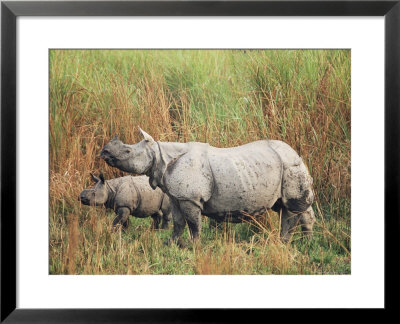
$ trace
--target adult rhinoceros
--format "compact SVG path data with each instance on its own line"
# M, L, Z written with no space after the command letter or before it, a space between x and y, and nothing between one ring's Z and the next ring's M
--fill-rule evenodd
M153 189L159 187L171 198L174 225L172 239L182 245L181 236L187 223L193 240L200 236L202 214L220 221L239 222L246 218L246 214L255 215L262 213L271 208L281 214L281 238L285 243L289 240L295 227L300 223L304 233L310 235L315 218L311 206L313 202L312 179L302 160L290 146L278 140L262 140L231 148L217 148L205 143L192 142L184 143L154 141L151 136L139 128L144 139L135 145L123 144L116 135L103 149L100 156L110 165L124 171L139 174L146 174Z

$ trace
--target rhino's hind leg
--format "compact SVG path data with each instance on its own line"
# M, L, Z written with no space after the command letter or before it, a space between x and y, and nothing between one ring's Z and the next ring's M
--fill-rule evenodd
M294 230L298 224L300 220L300 215L292 212L290 211L285 207L284 206L281 210L281 231L280 236L283 243L287 243L290 239Z
M315 222L315 217L314 212L311 205L306 211L300 214L294 213L290 211L284 206L281 210L281 239L285 244L289 241L295 228L299 225L301 225L303 235L310 239L313 231L313 226Z
M311 206L306 210L306 211L301 214L300 215L300 222L302 229L303 234L307 237L311 237L313 230L313 226L315 222L315 217L314 212Z
M311 206L314 199L314 194L312 188L312 179L301 159L298 160L298 161L290 165L285 165L284 168L282 180L282 195L281 200L282 208L281 231L281 238L283 242L288 242L295 227L300 223L304 233L309 233L312 228L314 216Z
M197 240L199 238L201 229L201 211L199 207L194 204L190 201L180 201L180 208L181 212L184 216L187 223L190 231L191 237L193 240Z
M125 229L128 227L128 221L130 213L130 212L129 208L123 207L121 207L116 211L117 215L113 221L113 228L116 229L117 229L117 227L122 225L122 228Z
M310 207L313 202L314 198L312 187L312 183L313 181L308 172L303 162L299 160L299 164L295 164L290 166L285 166L284 168L282 180L282 195L281 199L284 206L289 210L295 213L301 213L306 211Z

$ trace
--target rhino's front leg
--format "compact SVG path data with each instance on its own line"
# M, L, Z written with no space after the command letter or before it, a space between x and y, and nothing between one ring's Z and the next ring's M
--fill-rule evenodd
M181 212L184 216L188 225L192 239L195 241L199 239L201 230L201 211L199 207L194 204L190 201L180 201L179 203Z
M163 213L162 220L161 228L164 229L168 229L169 225L169 221L170 222L172 218L172 214L173 213L169 212L166 214Z
M125 207L121 207L116 210L116 212L117 216L115 218L113 222L113 226L115 229L118 225L122 225L124 230L125 229L128 227L128 221L130 213L130 212L129 208Z
M164 244L169 245L171 241L177 243L179 247L184 247L185 245L181 236L182 236L186 223L186 222L180 210L178 205L178 201L174 201L174 202L171 201L172 208L173 230L172 237L171 239L164 242Z
M290 239L294 230L298 224L300 218L299 214L294 213L290 211L285 207L284 206L281 210L281 231L280 235L282 242L287 243Z

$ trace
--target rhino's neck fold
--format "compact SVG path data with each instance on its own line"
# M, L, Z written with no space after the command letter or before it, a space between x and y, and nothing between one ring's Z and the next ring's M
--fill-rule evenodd
M150 185L154 190L158 185L161 189L163 185L163 177L166 170L169 164L173 162L181 156L186 153L188 149L186 143L168 142L161 142L157 141L157 146L154 157L153 164L147 175L150 177Z
M107 193L107 200L105 204L106 207L112 209L116 208L115 207L115 199L117 191L117 187L113 180L116 180L114 179L110 180L106 180L105 182Z

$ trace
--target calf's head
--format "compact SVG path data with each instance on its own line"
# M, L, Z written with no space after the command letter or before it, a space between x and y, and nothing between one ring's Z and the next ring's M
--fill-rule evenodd
M154 156L154 146L157 145L153 138L148 134L139 128L140 131L144 138L143 140L136 144L130 145L125 144L119 140L117 135L108 143L104 147L99 155L106 163L123 171L139 174L144 174L152 167Z
M102 174L101 173L99 177L95 177L92 173L91 176L95 184L92 188L86 189L81 192L78 198L78 199L82 204L96 206L103 205L107 202L108 196L106 185L104 178Z

